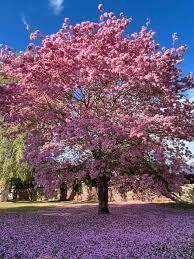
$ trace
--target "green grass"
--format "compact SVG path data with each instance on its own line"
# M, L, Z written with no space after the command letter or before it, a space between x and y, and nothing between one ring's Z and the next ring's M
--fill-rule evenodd
M46 210L50 207L57 207L69 205L74 204L76 204L76 202L73 202L67 201L65 202L1 202L0 205L0 213L20 213L18 212L25 213L37 212L39 211Z

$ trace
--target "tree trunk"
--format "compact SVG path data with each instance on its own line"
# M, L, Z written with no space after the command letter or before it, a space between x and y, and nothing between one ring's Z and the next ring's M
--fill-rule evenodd
M12 192L13 194L12 200L15 200L13 201L17 200L18 192L18 191L15 187Z
M101 176L103 177L98 177L97 182L97 191L99 204L98 213L101 214L109 214L108 203L108 183L109 179L105 176Z
M66 200L69 201L73 201L76 195L76 192L73 188L68 199Z
M61 183L60 190L60 201L66 201L67 199L67 187L65 183L63 183L62 185Z

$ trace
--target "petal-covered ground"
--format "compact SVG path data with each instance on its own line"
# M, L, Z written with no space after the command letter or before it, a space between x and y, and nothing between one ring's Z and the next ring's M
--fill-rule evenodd
M190 209L179 208L165 205L151 204L140 204L111 204L111 215L98 215L96 205L84 205L80 206L70 205L62 207L51 207L37 212L23 213L0 213L0 258L5 259L11 258L15 259L19 258L24 259L41 259L88 258L127 258L158 259L162 258L167 259L186 259L192 258L192 236L194 233L194 211Z

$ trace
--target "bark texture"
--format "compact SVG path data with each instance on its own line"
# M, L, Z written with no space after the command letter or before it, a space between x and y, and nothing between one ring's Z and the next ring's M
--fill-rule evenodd
M97 191L99 204L98 213L101 214L109 214L108 201L108 185L109 179L105 176L101 176L103 177L98 177L97 182Z
M66 201L67 199L67 186L64 182L62 185L61 183L60 190L60 201Z

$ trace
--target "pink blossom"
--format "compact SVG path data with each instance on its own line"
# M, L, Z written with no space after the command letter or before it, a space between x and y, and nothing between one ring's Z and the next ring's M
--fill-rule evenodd
M29 31L31 29L30 25L27 24L26 26L26 30Z
M103 5L101 4L98 5L98 10L102 12L103 10Z
M71 20L69 18L64 18L64 23L67 23Z

